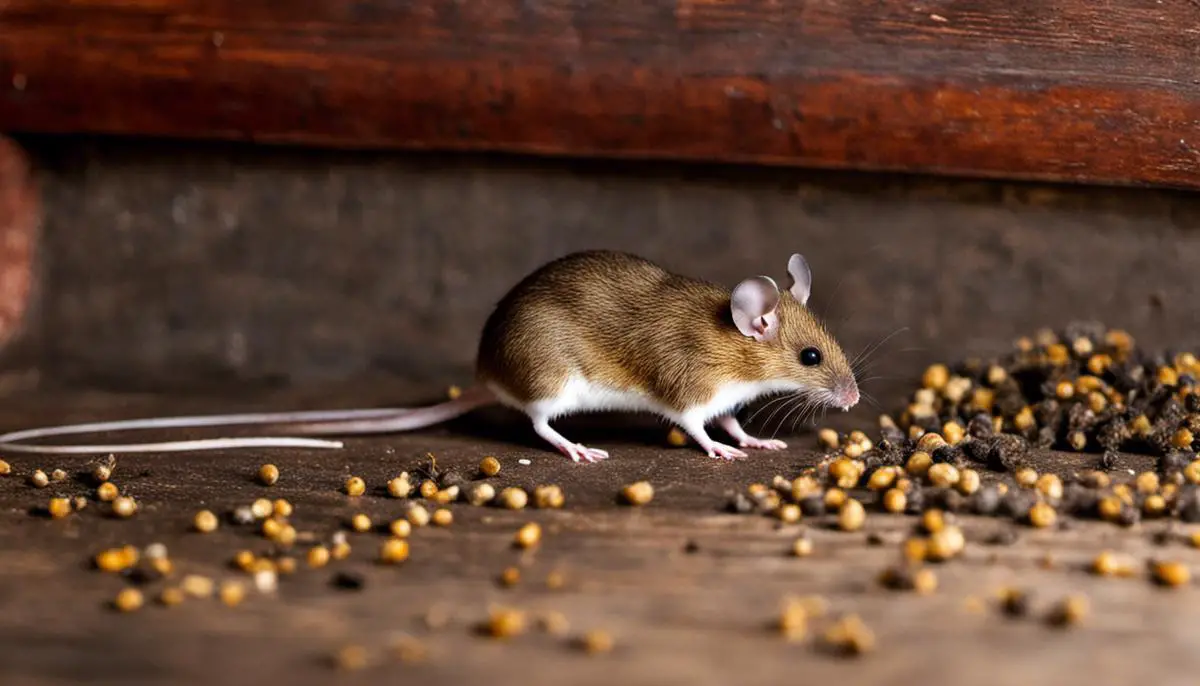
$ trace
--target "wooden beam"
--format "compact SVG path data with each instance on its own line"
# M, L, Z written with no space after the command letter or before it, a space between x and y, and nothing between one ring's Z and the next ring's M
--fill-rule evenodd
M913 3L870 0L543 0L316 0L300 3L269 0L9 0L0 11L0 131L80 133L232 139L342 147L510 151L570 155L707 160L1200 188L1200 80L1194 66L1200 40L1200 3L1129 0L928 0Z

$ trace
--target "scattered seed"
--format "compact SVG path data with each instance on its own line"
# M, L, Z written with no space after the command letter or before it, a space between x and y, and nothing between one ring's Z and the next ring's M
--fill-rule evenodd
M441 508L432 513L431 520L434 525L443 527L450 526L453 522L453 514L449 509Z
M792 554L797 557L808 557L813 551L814 547L812 539L806 535L805 536L801 536L794 540L792 548Z
M112 512L117 516L121 518L128 518L133 516L137 510L137 504L132 497L125 496L121 496L112 501Z
M11 466L8 462L4 460L0 460L0 476L6 476L11 474L12 470Z
M251 512L256 519L264 519L271 516L274 511L274 506L272 502L265 498L255 499L251 506Z
M50 475L49 480L56 483L66 481L68 477L67 472L61 469L54 469Z
M119 591L113 602L115 608L121 612L133 612L141 609L144 604L144 597L141 591L135 588L126 588Z
M808 630L809 609L800 599L790 596L785 598L783 604L778 621L779 631L788 642L797 642L804 639Z
M272 464L265 464L260 467L258 474L258 478L261 483L266 486L272 486L278 481L280 474L278 467Z
M412 503L407 509L405 514L406 518L413 527L422 527L427 525L430 521L431 517L427 509L416 503Z
M1190 583L1191 574L1187 566L1180 562L1176 561L1152 561L1151 566L1155 578L1160 584L1175 587L1181 586Z
M556 485L541 485L534 488L534 500L536 507L543 509L561 509L565 503L565 497L561 488Z
M621 493L624 500L627 504L638 506L646 505L652 500L654 493L652 485L647 481L640 481L627 485L622 489Z
M413 488L408 478L407 473L392 479L387 483L387 489L390 496L394 498L407 498L412 492Z
M494 607L489 611L488 631L494 638L506 639L516 636L525 632L527 622L525 614L519 610L508 608Z
M826 645L840 653L853 656L861 655L871 651L875 645L875 638L873 633L858 615L850 614L841 618L825 632L823 637Z
M488 456L482 459L479 466L479 471L486 477L495 477L501 470L501 465L498 459L493 456Z
M435 497L433 496L439 491L437 484L432 480L425 480L419 485L418 491L422 498L428 499Z
M508 587L514 586L519 583L521 576L520 568L511 566L504 569L499 576L499 581L501 585Z
M1028 518L1031 525L1038 528L1046 528L1052 526L1055 522L1057 517L1057 513L1053 507L1045 502L1039 502L1032 506L1028 513Z
M542 533L540 525L535 522L530 522L523 525L517 532L515 536L515 544L522 548L530 548L537 545L540 542Z
M668 432L667 439L668 444L674 447L681 447L687 445L687 438L685 434L677 428L673 428Z
M596 629L587 632L580 640L580 646L587 654L594 655L612 652L614 645L614 640L611 634L603 630Z
M214 513L208 510L201 510L194 515L193 522L193 526L195 530L201 533L210 533L218 528L218 518Z
M467 495L467 501L474 506L482 506L490 502L495 498L496 492L494 487L488 483L477 483L468 488Z
M244 584L238 581L229 580L222 583L219 588L218 595L221 602L227 606L234 607L240 604L245 596L245 588Z
M346 494L353 497L357 497L362 495L365 493L366 487L364 480L356 476L352 476L346 480L344 487Z
M569 621L566 616L560 612L554 611L548 611L540 615L538 622L541 630L549 634L559 636L565 635L569 631L570 627Z
M949 463L938 463L930 466L927 472L927 477L930 483L937 487L951 487L958 483L961 478L961 475L958 469Z
M499 494L498 499L501 505L505 508L515 510L523 509L528 504L528 494L522 489L515 487L506 487Z
M308 565L313 568L320 568L325 566L329 561L331 556L328 548L318 545L309 549L306 555L306 560Z
M372 527L372 523L368 515L361 513L356 513L351 519L350 524L353 531L360 533L368 532Z
M394 564L408 559L409 555L409 545L406 539L389 538L380 548L380 561L384 563Z
M1048 620L1052 625L1065 627L1080 624L1089 613L1089 604L1087 598L1080 594L1072 594L1064 598L1055 605L1049 613Z
M841 529L845 531L856 531L862 528L865 522L866 514L862 505L859 501L852 499L847 499L839 510L838 517L838 524Z
M50 481L49 477L47 476L45 472L39 469L34 471L30 478L30 483L37 488L44 488L48 486Z
M51 517L57 519L64 518L72 512L71 501L67 498L53 498L49 500L48 511Z

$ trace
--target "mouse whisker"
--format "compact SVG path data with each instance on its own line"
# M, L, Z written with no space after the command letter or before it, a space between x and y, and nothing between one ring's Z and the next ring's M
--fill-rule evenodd
M773 398L754 411L746 421L747 424L753 422L755 418L765 410L778 403L784 402L795 393L789 393L791 394L781 395Z
M885 336L880 340L868 346L858 353L852 361L851 366L857 363L861 360L867 359L872 354L897 335L910 329L906 326L898 329Z
M764 428L768 427L771 421L779 411L788 407L789 403L799 398L802 399L805 393L804 391L796 391L780 398L782 401L763 423Z
M819 392L811 391L809 392L804 392L797 398L797 402L782 416L772 437L775 438L793 413L799 411L802 418L807 413L820 407L821 403L817 402Z

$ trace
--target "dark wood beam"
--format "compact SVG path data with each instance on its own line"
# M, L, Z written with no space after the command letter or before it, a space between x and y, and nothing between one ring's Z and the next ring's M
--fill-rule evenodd
M688 159L1200 188L1200 76L1195 60L1200 42L1200 6L1190 1L1092 0L931 0L916 2L785 0L523 0L312 0L297 3L272 0L9 0L0 9L0 128L10 132L79 132L229 139L344 147L512 151L566 155Z

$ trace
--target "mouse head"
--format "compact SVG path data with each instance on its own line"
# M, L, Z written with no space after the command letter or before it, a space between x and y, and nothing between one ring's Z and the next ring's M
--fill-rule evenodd
M808 389L819 402L846 409L858 403L859 393L852 369L841 347L823 325L806 307L810 295L812 279L809 267L803 256L794 253L790 258L787 267L791 283L787 291L781 292L772 278L758 275L744 280L733 290L730 303L732 319L739 332L754 342L755 356L765 380L787 380Z

